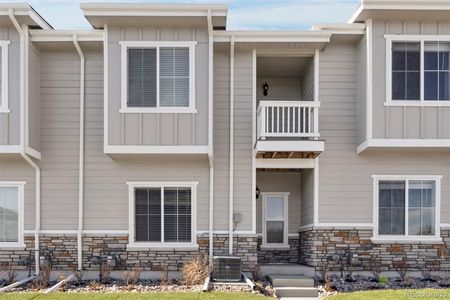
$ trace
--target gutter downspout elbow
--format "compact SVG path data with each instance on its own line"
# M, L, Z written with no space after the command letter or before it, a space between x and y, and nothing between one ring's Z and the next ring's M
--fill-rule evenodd
M40 270L39 263L39 256L40 258L39 250L40 218L40 200L41 192L40 194L41 182L41 172L39 166L26 154L26 143L29 143L25 139L26 131L25 126L26 122L25 118L26 114L25 106L28 101L28 93L25 93L26 85L29 83L24 81L29 78L25 78L26 70L25 60L26 58L26 54L25 47L29 46L25 44L26 40L24 34L28 35L28 31L23 30L15 17L13 9L9 9L8 14L11 21L18 32L20 37L20 92L20 140L21 150L20 154L24 159L35 171L35 196L36 200L35 205L35 234L34 238L35 246L35 273L39 274Z
M80 112L79 119L80 123L79 140L79 179L78 198L79 202L78 223L77 238L78 270L82 270L83 266L82 261L82 239L83 221L84 199L84 125L85 95L85 57L81 48L78 42L78 39L76 35L73 35L73 41L74 45L80 58Z

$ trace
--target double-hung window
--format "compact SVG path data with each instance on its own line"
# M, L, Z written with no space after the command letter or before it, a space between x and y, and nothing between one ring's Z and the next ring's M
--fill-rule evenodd
M195 235L195 223L196 189L197 183L151 183L129 182L130 204L130 230L132 233L132 240L130 244L137 247L142 246L150 247L155 246L192 246L196 244Z
M0 41L0 113L5 113L9 112L8 97L8 45L11 43L8 41Z
M262 226L263 230L263 240L262 247L274 248L283 247L288 247L288 201L289 193L263 193L263 222Z
M190 113L195 112L195 93L194 89L195 85L195 48L196 42L129 42L125 41L120 43L122 48L122 112L186 112Z
M23 247L23 200L24 182L0 182L0 247L17 246Z
M411 238L420 240L422 239L439 238L440 176L374 176L374 189L375 193L374 206L375 225L374 232L374 236L382 238L403 239Z
M450 105L450 37L436 36L399 36L387 35L387 93L387 104L392 105Z

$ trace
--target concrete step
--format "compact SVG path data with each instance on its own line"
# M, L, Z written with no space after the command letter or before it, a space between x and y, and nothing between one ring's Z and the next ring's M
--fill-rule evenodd
M319 300L319 298L317 297L282 297L277 299L281 300Z
M278 287L314 287L314 281L313 279L303 275L268 275L269 279L271 280L272 284L275 288Z
M313 278L315 274L315 272L314 268L307 266L299 264L264 264L260 266L261 273L263 276L274 275L304 275Z
M286 297L296 297L300 298L309 297L318 297L318 292L317 288L311 287L277 287L279 288L274 288L275 293L277 297L281 298Z

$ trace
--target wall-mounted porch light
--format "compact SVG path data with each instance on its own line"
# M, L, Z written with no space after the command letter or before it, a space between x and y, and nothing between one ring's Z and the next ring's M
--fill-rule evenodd
M266 96L268 95L269 86L267 82L268 81L266 81L263 86L263 95Z

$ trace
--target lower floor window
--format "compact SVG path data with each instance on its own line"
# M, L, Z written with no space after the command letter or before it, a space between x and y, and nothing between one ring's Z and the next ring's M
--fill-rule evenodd
M435 236L437 233L437 225L438 193L439 179L422 179L414 177L415 178L395 179L379 179L377 183L378 185L378 235L383 236L395 235L406 236Z
M22 189L23 185L14 183L0 183L0 244L14 243L18 243L21 239L20 234L20 210L21 205Z
M134 200L133 206L134 214L134 234L135 242L140 243L192 243L193 223L193 210L194 186L183 186L163 185L161 186L134 186L132 191Z
M270 245L287 245L288 221L288 193L263 193L263 244Z

